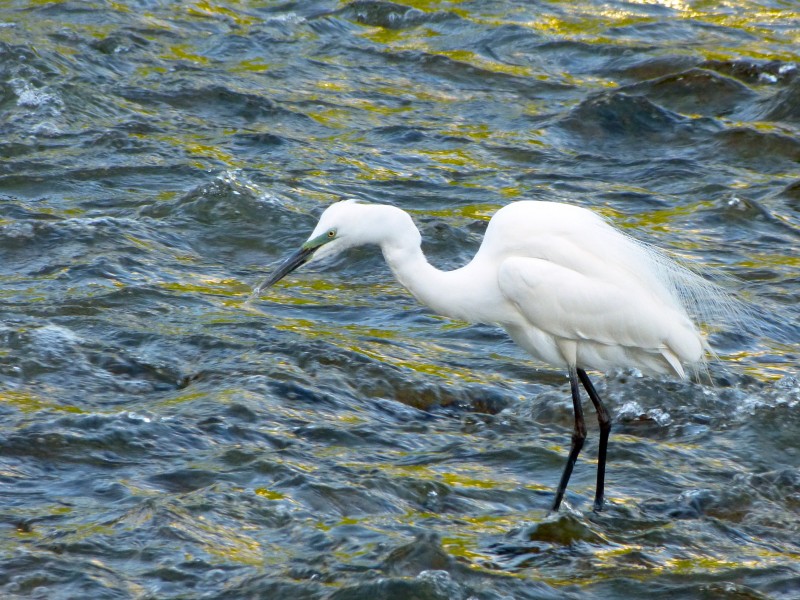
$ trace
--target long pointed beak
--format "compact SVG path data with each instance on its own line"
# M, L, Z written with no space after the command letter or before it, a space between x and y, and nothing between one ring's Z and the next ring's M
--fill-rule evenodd
M257 297L265 289L273 285L304 264L309 261L313 253L317 249L314 247L309 247L305 245L288 257L277 269L273 274L256 287L253 293L253 297Z

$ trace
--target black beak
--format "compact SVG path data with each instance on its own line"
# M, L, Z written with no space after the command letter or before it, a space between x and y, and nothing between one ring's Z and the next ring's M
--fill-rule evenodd
M303 246L284 261L271 276L264 280L254 291L253 296L257 296L266 288L270 287L307 262L311 257L316 248Z

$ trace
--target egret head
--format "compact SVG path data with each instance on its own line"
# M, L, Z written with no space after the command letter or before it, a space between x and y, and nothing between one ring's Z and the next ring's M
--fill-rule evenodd
M351 199L338 202L330 206L323 212L317 225L308 239L300 248L286 259L268 279L258 286L257 291L270 287L304 264L336 255L348 248L363 242L356 233L358 229L359 219L356 214L358 205L356 200Z

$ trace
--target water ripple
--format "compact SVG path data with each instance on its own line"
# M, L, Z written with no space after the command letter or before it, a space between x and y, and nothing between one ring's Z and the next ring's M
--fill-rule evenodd
M728 5L669 3L411 3L376 1L297 3L227 2L37 3L7 2L0 20L0 299L0 594L10 598L459 598L795 598L799 580L796 520L799 490L798 281L799 184L797 12L785 3L747 0ZM325 205L343 197L392 203L412 212L432 262L443 268L461 267L473 255L492 212L522 198L557 200L594 208L635 236L665 247L702 268L717 268L752 305L759 326L709 333L720 357L697 382L669 382L620 371L597 378L615 421L610 448L606 512L591 513L597 435L593 422L561 514L548 514L572 430L572 409L565 375L533 363L495 328L450 322L428 313L395 283L377 252L359 249L325 273L309 268L248 302L250 291L284 256L302 243Z

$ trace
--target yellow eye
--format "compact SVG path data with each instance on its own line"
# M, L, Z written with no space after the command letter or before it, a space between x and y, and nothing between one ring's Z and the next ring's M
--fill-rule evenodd
M336 231L332 229L333 230L328 231L327 235L329 239L335 237L336 233Z

